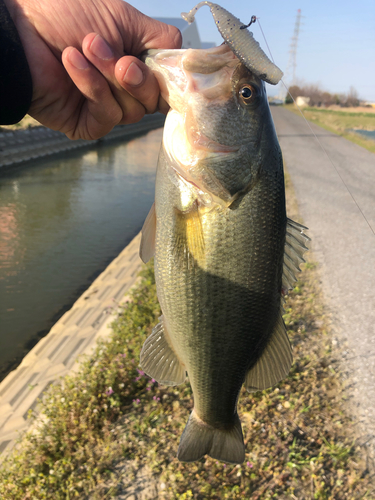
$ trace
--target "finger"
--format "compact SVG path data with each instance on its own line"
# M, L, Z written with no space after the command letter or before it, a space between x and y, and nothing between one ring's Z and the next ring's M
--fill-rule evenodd
M125 56L117 61L115 68L115 75L117 83L124 89L134 98L143 105L147 113L153 113L160 108L160 101L159 103L160 92L159 85L153 73L143 62L132 56ZM165 100L161 107L165 108Z
M126 53L138 56L147 49L177 49L181 47L182 41L182 37L180 31L175 27L156 20L143 14L135 8L126 3L126 9L121 9L118 14L117 25L119 29Z
M156 81L152 83L157 87L155 91L154 106L151 99L140 102L130 94L120 85L115 76L115 72L116 62L121 55L116 53L113 49L99 34L91 33L84 38L82 45L82 49L85 56L105 78L108 82L114 97L122 110L123 115L121 123L134 123L140 120L144 116L145 112L151 110L152 104L155 110L157 103L158 86ZM148 82L150 78L150 72L146 75L141 74L136 77L135 86L141 85L144 80ZM155 78L151 73L151 77L155 80Z
M87 139L96 139L105 135L117 124L122 120L122 111L111 91L108 84L105 79L86 59L75 47L68 47L63 51L62 58L63 65L74 83L85 99L81 108L77 110L77 114L74 128L64 132L72 139L82 138Z

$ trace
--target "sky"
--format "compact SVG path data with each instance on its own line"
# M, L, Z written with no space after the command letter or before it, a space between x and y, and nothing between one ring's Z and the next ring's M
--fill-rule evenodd
M375 0L288 0L283 1L277 0L247 1L241 0L220 0L219 4L247 24L253 14L257 16L276 64L286 73L290 56L290 49L298 8L302 15L297 50L296 84L318 84L322 89L332 93L347 93L352 85L356 89L361 99L375 102ZM151 17L179 17L182 11L188 11L195 6L194 0L132 0L128 2L145 14ZM222 38L216 27L208 6L204 6L197 12L196 19L201 41L214 42L218 45L222 43ZM265 42L258 23L249 28L265 52L269 55ZM276 95L279 89L268 85L268 95ZM285 74L284 81L288 86L291 82L292 75Z

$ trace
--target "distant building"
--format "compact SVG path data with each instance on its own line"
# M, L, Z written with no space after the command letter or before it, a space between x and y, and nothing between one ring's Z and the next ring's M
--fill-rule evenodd
M296 105L299 107L304 107L309 106L310 98L311 97L299 96L298 96L295 101Z
M212 42L202 42L200 38L195 20L192 24L189 24L181 18L153 18L164 23L172 25L178 28L182 35L182 48L185 49L191 48L198 49L207 49L215 46L216 44Z

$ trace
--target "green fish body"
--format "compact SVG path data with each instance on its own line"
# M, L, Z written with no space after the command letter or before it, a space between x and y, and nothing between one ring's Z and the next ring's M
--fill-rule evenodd
M263 81L249 71L226 46L207 50L161 51L148 57L145 62L154 70L165 97L172 109L167 117L157 171L155 203L145 223L141 246L141 257L146 261L154 254L157 291L163 315L144 345L141 355L141 366L146 373L161 383L172 385L183 383L187 373L194 395L194 408L181 439L177 457L183 461L195 461L206 455L231 463L242 463L245 453L240 421L237 412L237 400L243 383L248 391L262 390L275 384L286 376L292 363L291 349L282 318L282 295L291 287L296 269L301 261L305 238L301 227L286 218L282 156L269 109Z

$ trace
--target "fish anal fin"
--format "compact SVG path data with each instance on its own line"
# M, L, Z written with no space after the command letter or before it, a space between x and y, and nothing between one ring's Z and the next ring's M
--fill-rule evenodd
M161 384L172 386L181 384L185 381L186 375L186 370L184 366L179 360L170 343L168 334L163 317L162 315L159 322L154 328L151 334L146 340L142 348L140 356L140 362L142 370L148 375Z
M190 462L198 460L207 454L212 458L226 462L235 464L239 464L243 462L245 457L245 448L243 438L241 424L238 415L236 414L233 426L227 429L218 429L207 424L201 420L193 409L180 440L177 457L181 462Z
M155 250L156 223L155 201L154 202L147 216L142 229L142 234L140 248L140 257L145 264L154 256Z
M270 339L261 356L253 367L247 372L244 383L245 387L248 392L255 392L259 390L263 390L271 387L283 379L288 375L293 360L291 346L287 334L283 318L280 314Z

